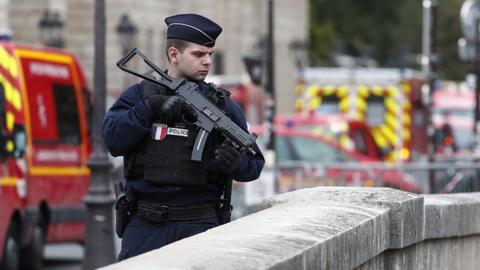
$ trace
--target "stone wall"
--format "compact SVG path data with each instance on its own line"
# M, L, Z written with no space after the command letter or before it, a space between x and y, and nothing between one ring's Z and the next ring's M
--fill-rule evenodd
M386 188L318 187L281 194L266 202L264 210L167 246L104 268L105 270L126 269L327 269L478 269L480 258L477 253L480 248L480 193L423 196Z
M38 24L43 13L47 8L46 1L17 0L11 1L8 6L9 20L9 25L13 32L12 36L13 40L18 42L36 45L38 45L41 43L41 39L40 34L38 30Z
M267 33L267 0L261 0L167 0L163 1L153 0L106 0L107 32L106 42L107 86L109 95L113 98L119 95L127 85L134 81L131 76L125 74L116 68L115 63L123 54L116 31L116 27L122 14L127 13L138 30L134 44L151 58L165 67L164 42L166 27L163 21L165 17L177 13L199 13L209 17L218 22L225 29L217 42L216 50L223 55L225 75L247 75L241 58L258 50L257 44ZM0 0L0 7L3 1L8 8L9 24L14 32L13 40L30 44L40 44L40 37L38 29L38 22L46 9L59 12L65 23L64 35L66 48L75 52L86 72L86 76L91 86L93 85L93 47L94 36L93 13L95 0L18 0L12 1ZM294 40L308 40L308 0L275 0L275 47L276 65L275 70L279 112L292 112L294 107L295 59L288 45Z
M8 10L9 0L0 0L0 35L2 34L6 34L6 31L10 31L9 19L9 15Z

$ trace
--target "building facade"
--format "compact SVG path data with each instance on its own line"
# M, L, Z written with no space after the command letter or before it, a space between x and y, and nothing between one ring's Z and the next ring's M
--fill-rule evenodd
M107 33L106 40L107 92L111 98L118 97L127 85L136 80L115 66L115 62L124 54L117 29L121 16L126 14L137 30L132 45L138 48L162 67L166 67L165 50L165 39L166 27L163 18L176 13L197 13L207 16L220 24L225 29L217 40L214 71L219 74L245 76L246 71L242 58L247 55L262 54L262 44L265 44L268 26L268 0L167 0L163 1L153 0L106 0L106 21ZM12 39L17 42L41 45L42 41L39 29L39 22L46 11L57 13L63 22L63 46L77 55L84 68L89 84L93 85L94 45L94 0L0 0L0 29L11 29ZM293 111L294 90L297 56L291 45L296 42L306 42L308 37L309 0L273 0L274 5L275 69L275 81L277 101L277 112L286 113Z

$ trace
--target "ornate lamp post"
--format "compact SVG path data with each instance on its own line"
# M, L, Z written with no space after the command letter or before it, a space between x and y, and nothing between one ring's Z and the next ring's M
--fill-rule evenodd
M243 57L243 60L248 74L252 82L256 85L260 85L262 84L264 69L264 60L261 56L255 55L248 55Z
M293 52L295 61L295 65L298 70L302 69L306 63L306 58L305 56L308 49L308 45L306 41L302 40L293 40L289 45L289 49Z
M38 24L40 31L41 40L44 45L52 47L62 48L64 45L63 35L63 31L64 23L60 16L58 12L52 12L48 10L43 14Z
M129 14L122 14L122 15L116 28L116 30L120 38L120 43L122 47L123 54L127 53L129 49L133 48L133 43L135 35L137 31L137 27L133 24L128 15Z
M425 102L426 108L427 133L429 140L427 147L427 156L429 164L434 163L434 153L435 151L433 143L434 129L432 119L432 95L435 88L435 83L437 78L436 69L437 60L436 49L437 49L436 38L437 26L436 28L438 0L422 0L423 9L422 50L421 65L422 63L422 70L425 75L428 82L422 86L422 98ZM436 186L435 177L433 169L429 169L428 173L429 183L429 188L431 193L436 192Z
M274 124L274 117L276 113L275 79L274 47L274 4L273 0L268 0L267 4L268 4L268 27L266 58L266 108L265 114L266 134L266 138L268 138L266 148L266 154L268 159L277 160L274 153L275 139L273 122Z
M119 21L116 27L116 31L119 37L123 56L126 55L128 51L134 47L134 42L137 31L137 27L133 23L130 18L128 14L124 13L121 16ZM122 88L126 88L132 78L123 73L122 74Z
M95 0L95 34L94 43L95 47L94 56L94 110L92 122L92 136L93 152L88 164L91 170L91 180L89 190L84 200L88 210L87 232L85 246L85 252L83 266L83 270L92 270L113 263L115 256L113 232L113 224L112 211L114 199L109 187L109 170L111 165L108 159L107 151L101 136L101 125L105 111L106 89L105 41L105 34L106 28L105 17L105 0Z

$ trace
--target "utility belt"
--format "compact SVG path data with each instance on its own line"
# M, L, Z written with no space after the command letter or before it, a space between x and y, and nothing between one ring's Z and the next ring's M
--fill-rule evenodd
M135 214L139 217L145 220L157 223L164 223L170 221L181 221L194 220L198 219L216 217L217 215L217 205L213 203L208 203L199 205L180 207L174 207L156 204L151 203L143 201L138 201L136 210Z
M196 205L178 207L169 206L147 202L142 200L135 200L129 190L127 190L119 195L115 204L116 214L116 234L122 239L125 228L133 217L135 215L144 220L156 223L164 223L172 221L183 221L200 219L205 218L218 217L218 213L221 205L213 202ZM220 213L221 216L224 213Z

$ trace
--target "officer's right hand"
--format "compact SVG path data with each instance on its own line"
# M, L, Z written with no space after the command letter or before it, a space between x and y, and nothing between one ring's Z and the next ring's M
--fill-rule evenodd
M237 168L240 163L241 159L241 155L239 151L234 147L232 142L230 139L226 139L223 143L216 148L214 152L214 164L218 170L224 173L229 174L233 172Z

